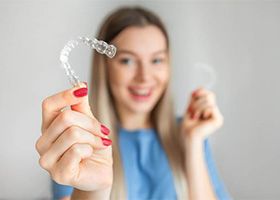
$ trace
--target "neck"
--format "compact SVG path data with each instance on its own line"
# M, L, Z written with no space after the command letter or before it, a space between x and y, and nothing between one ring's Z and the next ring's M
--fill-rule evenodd
M140 113L138 114L125 112L119 112L120 122L123 128L124 128L128 130L132 130L144 128L150 128L152 127L151 116L150 118L150 113Z

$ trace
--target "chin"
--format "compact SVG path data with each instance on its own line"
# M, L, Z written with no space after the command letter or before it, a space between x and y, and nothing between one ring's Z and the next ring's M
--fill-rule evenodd
M150 101L146 101L145 103L145 101L139 102L140 101L131 100L129 103L130 110L136 113L143 114L151 113L155 106L158 100L158 98L156 99L150 99Z
M145 105L141 105L143 106L135 106L131 107L131 110L135 113L141 114L145 114L150 113L153 109L153 107L151 106Z

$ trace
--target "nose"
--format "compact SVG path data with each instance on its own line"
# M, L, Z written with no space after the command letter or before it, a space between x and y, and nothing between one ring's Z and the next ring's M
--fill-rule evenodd
M150 79L152 75L149 64L147 63L142 62L140 63L139 64L137 69L136 78L139 81L145 81Z

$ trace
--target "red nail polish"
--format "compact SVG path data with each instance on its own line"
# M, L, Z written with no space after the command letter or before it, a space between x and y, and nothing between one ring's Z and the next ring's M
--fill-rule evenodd
M195 97L197 95L197 91L195 91L192 93L192 97Z
M105 138L101 138L103 145L108 146L110 146L112 143L113 142L109 139Z
M87 95L88 91L88 89L86 88L81 88L76 90L73 92L73 93L75 97L83 97Z
M106 135L109 135L110 131L105 125L101 124L101 132Z
M192 121L195 117L195 113L192 113L191 116Z

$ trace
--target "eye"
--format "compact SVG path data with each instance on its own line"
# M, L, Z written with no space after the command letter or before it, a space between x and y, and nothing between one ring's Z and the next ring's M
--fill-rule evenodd
M120 61L121 64L124 65L132 65L134 63L133 59L129 58L121 58Z
M165 60L162 58L156 58L152 60L152 63L155 64L159 64L163 62Z

